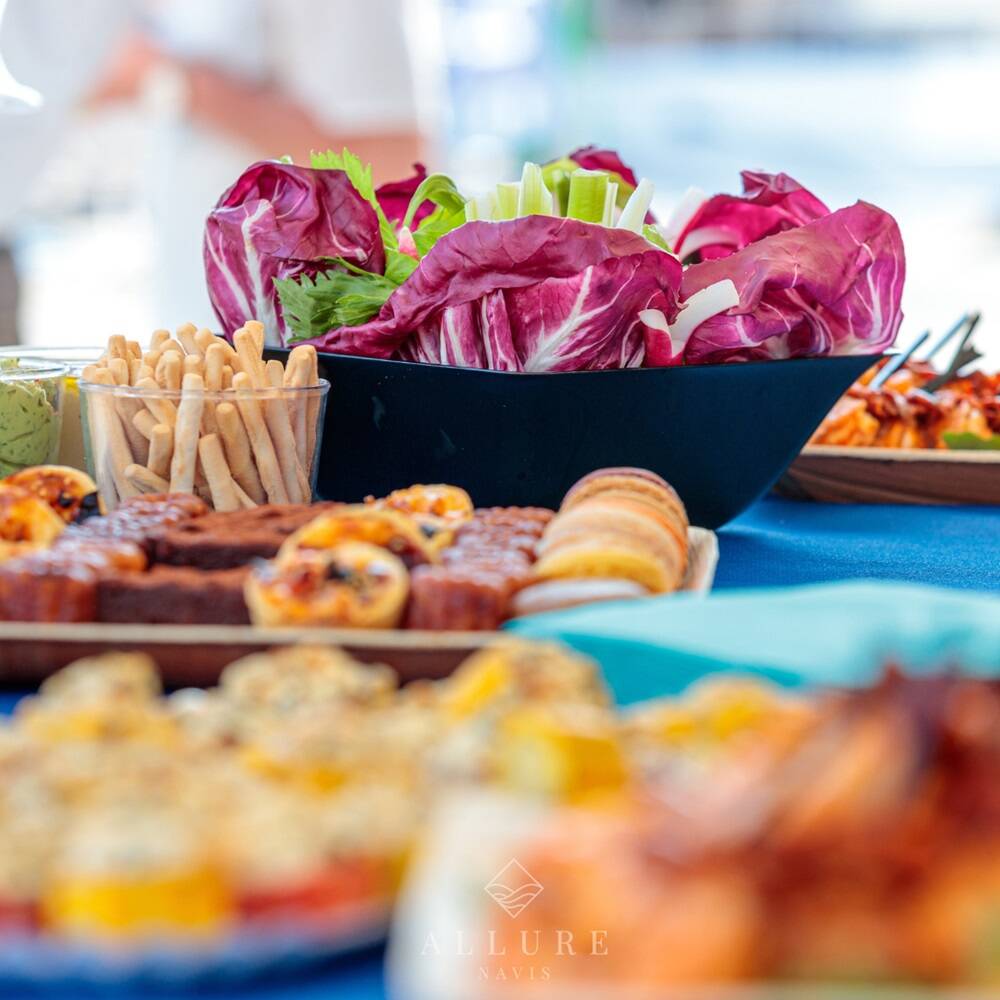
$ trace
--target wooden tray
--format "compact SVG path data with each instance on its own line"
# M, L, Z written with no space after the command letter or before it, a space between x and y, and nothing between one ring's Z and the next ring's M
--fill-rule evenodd
M215 685L223 668L238 658L275 647L303 643L342 647L363 662L383 662L395 668L403 681L447 676L467 655L498 637L496 632L282 628L267 629L245 626L74 623L0 622L0 685L32 685L76 659L111 651L129 650L147 653L158 663L165 683L171 687ZM703 528L690 528L690 565L682 590L703 593L711 589L718 560L718 542L714 533Z
M953 451L929 449L894 449L811 445L805 447L786 472L776 488L783 495L801 499L840 503L894 503L948 505L963 504L986 505L1000 504L1000 451Z

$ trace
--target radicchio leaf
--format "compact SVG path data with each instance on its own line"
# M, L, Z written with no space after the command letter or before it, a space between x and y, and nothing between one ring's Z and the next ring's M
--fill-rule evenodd
M645 329L638 315L642 310L658 310L671 322L677 315L676 293L681 276L679 263L634 233L543 215L497 223L470 222L441 238L407 282L394 292L376 319L363 326L337 328L315 342L324 351L382 357L398 356L412 360L519 371L559 371L630 367L643 363Z
M725 279L732 280L739 294L739 305L698 325L687 340L683 355L685 363L698 363L880 352L894 341L902 318L900 305L905 273L905 259L900 231L892 216L869 203L859 202L808 224L763 239L726 257L689 266L684 271L680 295L683 302L696 292Z
M744 196L720 194L706 200L684 226L676 242L677 255L684 261L697 251L703 261L724 257L767 236L806 224L829 214L827 206L796 181L784 173L772 174L755 171L742 171Z
M413 163L414 175L408 178L385 183L376 189L375 195L388 221L398 228L402 222L414 194L427 175L426 167L421 163ZM431 201L425 201L417 211L413 225L417 226L435 207Z
M385 256L376 212L355 189L344 171L316 169L266 160L253 165L225 192L207 219L203 249L209 295L223 330L228 336L250 319L263 321L268 344L284 344L285 327L274 281L303 273L314 274L332 258L344 258L371 272L383 273Z

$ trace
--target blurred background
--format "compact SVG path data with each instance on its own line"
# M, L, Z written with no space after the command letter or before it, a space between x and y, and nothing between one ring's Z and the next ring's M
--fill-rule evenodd
M940 331L966 309L985 312L978 340L992 366L1000 363L1000 115L1000 4L990 0L538 0L180 0L8 0L0 32L0 48L14 78L41 91L45 106L31 114L1 116L4 183L0 192L0 340L7 343L97 343L114 331L142 337L155 327L212 320L201 272L201 227L207 210L250 161L346 144L374 164L381 181L404 175L415 158L451 173L469 194L518 175L523 159L543 160L590 142L614 148L658 189L654 208L665 214L688 187L735 192L744 167L788 172L835 208L863 197L891 211L901 223L909 259L902 344L927 327Z

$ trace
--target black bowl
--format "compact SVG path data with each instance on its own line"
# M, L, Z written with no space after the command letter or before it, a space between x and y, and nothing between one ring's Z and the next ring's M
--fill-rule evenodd
M855 356L661 368L549 374L508 373L347 356L320 354L321 374L330 381L317 490L322 498L355 501L413 483L447 482L465 487L478 505L539 505L557 508L566 490L580 477L598 467L626 465L653 469L678 489L694 524L715 528L734 518L773 485L841 394L878 357Z

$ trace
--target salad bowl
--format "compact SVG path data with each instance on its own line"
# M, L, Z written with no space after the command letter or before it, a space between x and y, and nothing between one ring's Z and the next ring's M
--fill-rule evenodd
M842 393L879 355L862 355L587 372L525 374L320 353L320 372L331 384L316 491L321 498L359 502L368 493L382 494L410 482L447 482L462 486L483 505L558 506L566 489L593 468L627 465L653 469L673 485L685 502L692 524L713 529L730 521L771 488ZM282 358L288 351L273 348L268 354Z

